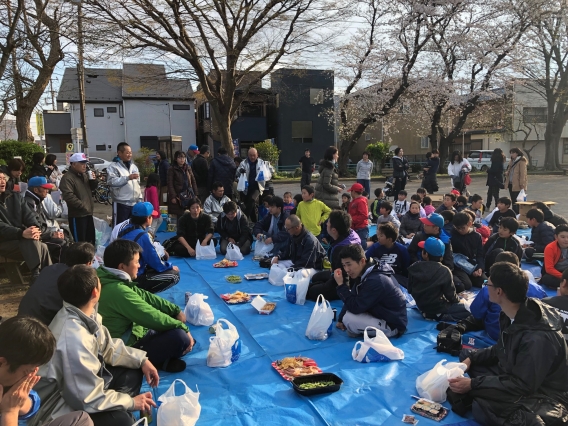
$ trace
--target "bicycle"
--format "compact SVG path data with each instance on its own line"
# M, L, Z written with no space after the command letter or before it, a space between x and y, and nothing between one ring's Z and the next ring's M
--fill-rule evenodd
M98 203L110 205L111 204L110 189L108 185L106 183L99 181L97 188L92 192L94 192L93 194L95 199Z

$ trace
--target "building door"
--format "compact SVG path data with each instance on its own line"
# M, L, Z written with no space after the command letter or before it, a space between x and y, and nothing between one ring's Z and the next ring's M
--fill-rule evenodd
M562 140L563 152L562 150L563 155L562 156L562 164L568 164L568 138L563 138Z

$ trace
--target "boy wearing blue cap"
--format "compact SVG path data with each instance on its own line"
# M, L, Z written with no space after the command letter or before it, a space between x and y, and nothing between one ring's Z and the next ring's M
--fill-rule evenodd
M159 213L155 211L151 203L147 202L140 202L133 206L130 223L119 232L118 237L127 240L134 241L143 248L139 260L140 265L136 279L137 286L152 293L158 293L176 285L180 280L179 268L166 261L169 256L166 251L164 257L163 261L158 254L149 235L148 230L152 223L153 218L159 216Z
M418 245L422 250L422 257L423 261L415 263L408 268L408 291L414 298L424 318L439 321L456 321L467 318L470 313L465 307L463 301L458 298L451 271L441 263L443 257L445 253L445 245L439 238L429 237L424 241L420 241Z

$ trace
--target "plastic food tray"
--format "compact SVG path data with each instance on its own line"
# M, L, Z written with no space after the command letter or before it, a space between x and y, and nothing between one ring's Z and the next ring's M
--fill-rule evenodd
M339 390L343 382L343 380L336 375L332 373L322 373L306 376L302 376L294 378L291 382L295 391L301 395L308 396L335 392ZM320 381L333 381L335 384L332 386L323 387L312 389L300 389L299 386L305 383L319 382Z

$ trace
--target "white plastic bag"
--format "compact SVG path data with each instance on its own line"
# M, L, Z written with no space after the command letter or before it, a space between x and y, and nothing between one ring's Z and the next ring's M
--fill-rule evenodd
M61 218L65 218L64 219L68 218L68 208L67 203L63 200L61 200L61 210L62 208Z
M228 260L235 261L242 260L244 257L241 252L239 247L232 243L227 244L227 249L225 258Z
M166 251L160 242L156 241L154 241L153 244L157 254L160 258L161 259L165 256L166 252Z
M394 347L390 341L382 331L374 327L366 327L364 331L364 340L356 343L352 351L352 356L354 360L362 363L379 362L385 362L404 359L404 353L401 349ZM372 328L376 334L374 338L369 338L367 330Z
M305 304L308 289L311 278L316 271L313 269L299 269L301 270L287 272L283 279L285 287L285 296L288 302L295 304L301 305Z
M216 335L210 338L210 344L207 356L207 367L225 367L238 360L241 352L241 343L237 329L232 323L224 319L219 319L215 328L216 330ZM227 325L227 329L222 326L223 323Z
M209 297L199 293L195 293L190 296L184 310L184 313L188 322L193 325L198 326L202 325L205 326L209 326L213 324L214 320L214 315L210 306L207 302L203 301Z
M490 222L494 213L499 210L498 207L495 207L486 217L484 220L488 223Z
M268 280L270 284L277 286L283 286L284 284L283 278L287 273L288 271L286 267L282 265L278 264L273 264L270 269L269 276Z
M518 195L516 199L516 201L521 202L523 202L527 200L527 198L526 191L523 189L522 188Z
M158 409L157 422L157 426L194 426L200 417L201 407L199 403L199 391L193 392L186 384L183 380L176 379L165 393L158 398L158 401L162 403ZM175 386L176 382L180 382L185 388L185 393L181 395L175 395Z
M105 247L110 240L112 232L112 229L109 224L105 221L94 216L93 217L94 225L95 229L96 241L96 246L101 245Z
M444 359L439 362L429 371L419 376L416 380L416 386L419 396L436 402L441 403L446 401L446 392L449 386L449 379L460 377L462 377L467 368L466 364L453 362L442 365L447 361Z
M140 419L131 426L148 426L148 421L146 417L143 417Z
M305 334L310 340L326 340L328 337L328 330L333 321L333 311L328 301L320 294L317 299L309 321L307 327ZM321 303L319 302L321 297Z
M238 181L237 187L237 191L242 192L246 191L246 190L248 187L248 180L247 175L246 173L242 173L239 178Z
M265 181L263 182L269 181L272 177L272 175L265 163L263 162L260 166L258 172L257 171L256 181Z
M255 257L259 256L263 256L265 257L269 256L272 251L274 247L274 243L267 244L262 240L257 240L255 244L255 248L254 255ZM277 254L276 252L275 255Z
M197 242L195 252L196 250L196 259L199 260L215 259L216 258L216 254L215 247L213 239L211 239L209 244L206 246L201 246L200 241Z

